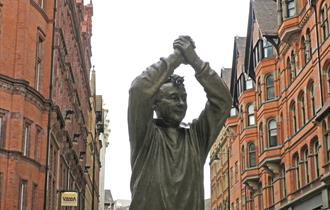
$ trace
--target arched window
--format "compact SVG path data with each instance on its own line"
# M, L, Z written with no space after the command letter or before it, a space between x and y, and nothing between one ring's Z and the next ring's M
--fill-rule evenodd
M259 77L257 84L257 92L258 96L257 94L258 100L258 107L260 107L262 103L261 96L262 93L261 88L262 90L261 86L260 79ZM330 82L329 83L329 91L330 89ZM330 79L328 80L330 81Z
M241 167L242 165L242 171L246 170L245 169L245 149L243 144L241 151L241 156L242 162Z
M269 193L269 206L272 206L274 204L275 200L274 195L275 197L274 190L274 180L273 176L269 175L268 178L268 185L269 189L268 187Z
M295 102L293 101L290 106L290 122L291 136L292 136L296 133L297 129L296 118L296 113Z
M278 145L277 140L277 128L276 121L274 119L270 119L272 120L269 120L268 125L268 141L269 141L268 143L269 147L273 147Z
M304 178L305 184L308 184L310 180L310 174L308 160L308 149L306 146L302 151L302 159L304 170Z
M324 3L321 8L320 15L321 24L322 34L322 41L325 41L329 35L328 17L327 7L328 6Z
M291 73L290 71L291 75L291 81L293 81L295 79L296 75L296 57L294 52L292 50L291 54L290 63L291 69Z
M325 122L323 122L322 125L322 129L323 137L325 145L326 158L327 162L330 161L330 137L327 126Z
M292 82L293 81L292 72L291 61L289 57L287 59L287 72L289 77L289 81Z
M304 58L303 63L306 64L308 60L308 57L306 56L308 56L306 48L306 43L305 38L303 35L301 39L301 44L303 52L302 51Z
M296 153L293 157L293 167L295 186L295 187L297 191L300 187L300 179L299 164L299 155Z
M305 126L306 120L306 116L305 111L306 113L305 105L304 92L301 92L299 95L298 99L299 105L299 109L298 109L300 114L299 119L300 117L299 122L300 122L299 125L301 128L304 124Z
M313 157L314 173L315 178L318 178L320 176L319 167L319 144L317 139L315 139L312 141Z
M288 18L295 16L296 12L296 9L295 0L287 0L287 17L290 17Z
M269 100L273 99L275 98L274 87L274 81L273 76L274 75L270 74L265 77L266 83L266 99Z
M306 33L305 48L305 61L307 64L309 60L311 60L312 51L311 42L311 38L310 29L307 29Z
M253 104L249 104L247 107L247 126L255 125L254 109L254 105Z
M311 119L315 114L316 110L315 112L315 98L314 87L314 83L312 82L310 82L308 86L308 93L309 99L308 97L309 103L309 113Z
M255 145L254 143L250 143L248 147L249 163L249 167L255 167L256 165L256 154Z
M263 152L264 148L264 140L263 135L264 137L263 132L263 125L261 122L259 125L259 134L260 148L260 154Z

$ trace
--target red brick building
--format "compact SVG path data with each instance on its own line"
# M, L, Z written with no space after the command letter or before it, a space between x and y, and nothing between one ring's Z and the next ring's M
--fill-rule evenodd
M269 0L255 0L250 3L249 19L245 47L240 42L241 38L235 38L233 61L230 84L234 105L231 116L227 121L225 128L231 131L232 135L219 136L219 139L225 139L229 146L229 177L235 176L235 163L238 159L239 181L234 181L229 178L229 188L222 194L230 196L226 204L219 200L212 187L212 210L223 209L260 209L329 209L330 149L330 118L329 114L330 106L330 41L329 34L330 0L316 0L312 1L302 0L275 1ZM211 168L218 163L220 152L215 145L211 153ZM213 178L211 186L218 186L217 182ZM244 56L240 51L241 47L245 48ZM211 177L218 176L211 173ZM242 66L242 56L244 61Z
M91 123L90 119L98 119L102 122L102 117L97 118L95 110L96 105L95 94L90 89L91 49L90 41L91 35L93 8L92 3L85 5L83 0L68 0L64 1L56 0L0 0L0 170L0 209L31 209L46 210L60 209L60 191L69 190L77 191L79 195L78 209L98 209L98 173L100 165L98 158L100 145L97 136L100 131L96 127L95 120ZM85 202L87 194L92 196L91 202Z

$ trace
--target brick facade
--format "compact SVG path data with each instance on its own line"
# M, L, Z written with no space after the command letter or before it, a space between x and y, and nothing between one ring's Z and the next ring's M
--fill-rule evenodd
M95 92L92 94L90 86L91 52L90 40L91 36L93 8L92 3L85 5L83 0L69 0L65 1L53 0L0 0L0 153L0 209L60 209L60 190L76 190L79 194L79 209L98 209L98 172L100 168L99 153L100 145L97 137L100 132L96 129ZM91 201L87 202L87 195L94 195L94 198L88 197Z
M239 166L239 180L235 181L230 177L230 187L219 194L214 190L220 183L211 178L212 192L212 210L225 209L257 209L324 209L329 208L329 172L330 148L329 121L330 99L329 95L330 85L330 42L329 33L330 1L326 0L311 1L311 6L306 0L280 1L253 0L250 4L248 31L245 44L241 44L242 37L235 38L234 47L233 63L230 84L234 105L232 115L227 121L224 129L229 130L234 134L228 135L219 135L219 139L211 152L211 177L219 176L212 168L219 164L219 145L228 144L231 157L229 163L229 177L233 176L236 160ZM240 53L241 47L245 48L245 54ZM229 198L230 202L223 202ZM225 199L219 199L222 195Z

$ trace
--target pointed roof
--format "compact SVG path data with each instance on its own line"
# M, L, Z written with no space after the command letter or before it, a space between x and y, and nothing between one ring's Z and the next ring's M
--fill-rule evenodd
M236 105L238 101L238 80L240 76L244 73L245 50L246 46L246 37L242 37L236 36L234 40L233 54L232 61L231 81L230 84L230 92L232 96L233 100L233 105L237 106Z
M236 79L238 79L243 72L244 74L244 61L245 57L246 41L246 37L242 37L236 36L235 39L237 51L236 56L237 61L236 62L236 66L237 72Z
M253 42L254 38L253 36L254 26L254 22L257 22L259 29L260 34L266 38L272 38L277 37L278 26L277 21L277 8L276 1L272 0L250 0L249 16L247 32L245 64L245 72L255 81L255 74L253 64Z
M231 78L232 69L230 68L222 68L221 71L221 77L224 81L229 89L230 86Z
M111 190L107 189L105 190L104 191L104 202L107 204L112 204L114 201L112 195Z
M255 16L255 20L256 20L259 26L259 28L263 36L276 36L278 27L277 20L277 8L276 1L270 0L255 0L251 2L253 3L252 4Z

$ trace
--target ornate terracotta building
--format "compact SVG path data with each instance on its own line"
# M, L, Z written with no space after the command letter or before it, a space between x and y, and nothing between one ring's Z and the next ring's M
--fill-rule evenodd
M91 2L86 5L83 0L0 0L0 209L14 209L23 210L27 209L46 210L60 209L60 197L61 191L78 191L78 209L98 209L98 172L100 168L99 151L101 146L98 140L98 135L102 130L103 118L96 115L104 109L96 110L96 104L95 87L92 91L90 85L92 20L93 6Z
M329 34L330 0L290 0L286 1L260 0L254 0L250 2L250 7L246 41L242 43L243 38L235 37L231 79L229 84L233 98L233 106L231 117L227 120L225 128L230 130L233 134L224 136L220 134L219 139L225 139L228 145L230 160L228 165L229 187L224 194L229 196L227 203L219 199L215 190L219 184L216 179L212 179L212 210L225 209L307 209L329 209L330 145L330 118L329 114L330 106L330 41ZM211 153L211 177L218 176L213 174L212 167L218 164L221 152L215 144ZM240 177L235 181L235 173ZM239 168L237 173L234 168Z

